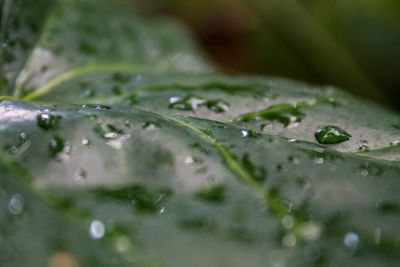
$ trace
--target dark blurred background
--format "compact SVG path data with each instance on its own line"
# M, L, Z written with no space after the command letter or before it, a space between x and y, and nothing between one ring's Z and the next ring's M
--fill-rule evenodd
M214 62L223 72L230 73L277 75L319 84L331 84L344 88L353 93L379 102L393 109L400 110L400 0L394 0L212 0L118 0L124 5L151 14L172 16L189 26L198 41Z

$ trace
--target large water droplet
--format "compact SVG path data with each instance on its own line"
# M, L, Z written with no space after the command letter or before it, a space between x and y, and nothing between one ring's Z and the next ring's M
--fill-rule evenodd
M351 139L351 135L346 132L342 129L338 127L334 126L325 126L315 132L315 137L319 143L324 144L337 144Z

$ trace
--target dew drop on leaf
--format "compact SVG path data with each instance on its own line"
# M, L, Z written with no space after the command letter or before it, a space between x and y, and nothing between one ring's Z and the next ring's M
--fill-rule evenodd
M196 197L203 200L210 202L219 203L223 201L224 200L225 188L221 185L217 185L212 187L201 190L196 193Z
M315 137L319 143L324 144L337 144L351 139L351 135L347 133L347 132L340 128L335 126L325 126L315 132Z
M15 215L17 215L21 213L23 209L24 205L24 200L22 196L18 194L16 194L11 197L11 198L8 205L9 212Z
M55 136L50 140L49 151L50 149L50 154L53 156L61 152L64 148L64 141L61 137L57 136Z
M38 115L37 116L37 125L42 129L47 131L48 130L57 130L59 121L62 117L61 116L57 116L51 115L47 113L42 113Z

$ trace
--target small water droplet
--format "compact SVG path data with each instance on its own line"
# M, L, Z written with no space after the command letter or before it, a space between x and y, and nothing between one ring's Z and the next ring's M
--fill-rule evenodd
M162 214L166 213L165 212L165 207L163 206L160 211L159 213Z
M368 170L366 169L362 169L360 174L365 177L368 176Z
M347 232L344 238L344 242L345 246L353 250L356 250L358 246L360 239L359 241L359 237L356 233L352 232L349 232L348 234Z
M283 217L282 221L282 225L287 229L291 229L294 225L295 221L294 223L294 218L292 216L288 215L287 215Z
M297 140L295 138L291 138L287 141L290 143L296 143Z
M100 239L104 236L105 232L105 228L103 223L102 222L98 220L95 220L91 222L90 227L90 231L89 229L90 235L93 239Z
M185 165L189 165L194 163L194 159L190 156L186 156L184 161Z
M90 97L94 97L95 95L95 91L92 89L86 89L82 94L82 96L86 98Z
M81 141L82 145L89 145L90 143L89 139L88 138L84 136L84 137L81 138Z
M217 185L207 188L203 189L197 192L196 193L196 197L205 201L219 203L223 201L225 197L225 188L221 185Z
M54 136L50 141L49 150L51 155L53 155L53 156L61 152L64 148L64 141L61 137L57 136Z
M241 133L242 133L242 137L247 137L248 135L248 131L244 130L242 130Z
M323 164L324 162L324 158L320 157L319 158L315 158L314 161L314 163L319 164Z
M290 234L287 235L286 234L282 240L282 244L283 246L288 248L292 248L296 245L297 241L296 237L294 235Z
M79 169L74 176L74 178L75 180L80 182L86 180L87 176L87 172L83 169Z
M349 141L351 139L351 135L346 132L342 129L336 126L325 126L315 132L315 137L319 143L324 144L337 144L345 141Z
M400 146L400 141L394 141L389 144L392 146Z
M9 212L15 215L17 215L21 213L23 209L24 205L24 200L22 196L18 194L16 194L11 197L11 198L8 205Z

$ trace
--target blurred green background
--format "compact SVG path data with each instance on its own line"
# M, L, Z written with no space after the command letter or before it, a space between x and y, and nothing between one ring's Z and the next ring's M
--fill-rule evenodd
M400 110L400 0L244 0L117 0L130 8L138 9L150 15L166 15L174 17L190 27L195 37L214 62L223 72L252 74L277 75L319 84L331 84L344 88L353 93L382 103L389 107Z

